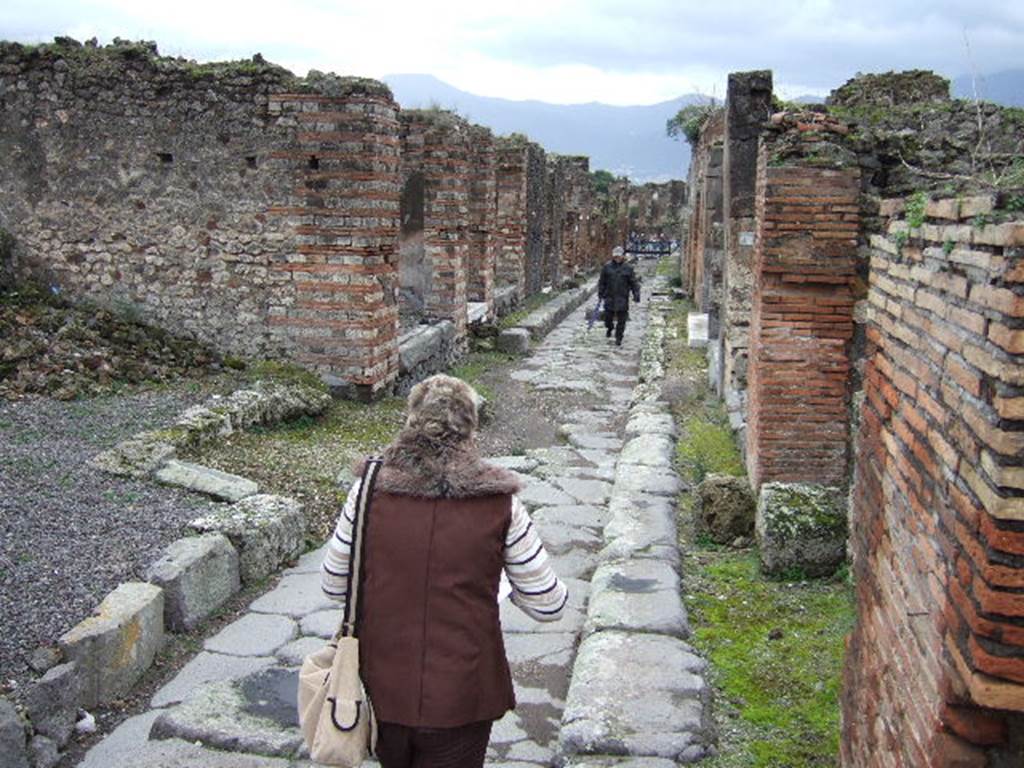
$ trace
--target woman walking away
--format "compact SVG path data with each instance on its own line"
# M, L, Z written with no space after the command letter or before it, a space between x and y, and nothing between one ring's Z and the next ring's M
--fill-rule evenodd
M492 723L516 705L499 619L498 590L503 569L512 585L511 601L535 620L554 621L561 617L569 595L550 567L545 550L517 494L520 485L514 474L480 460L475 443L478 394L460 379L437 374L414 387L408 399L407 421L396 440L384 451L365 524L362 589L358 614L362 677L379 724L377 755L383 768L471 768L483 765ZM356 480L340 517L322 568L322 585L326 595L343 601L347 583L354 506L361 481Z

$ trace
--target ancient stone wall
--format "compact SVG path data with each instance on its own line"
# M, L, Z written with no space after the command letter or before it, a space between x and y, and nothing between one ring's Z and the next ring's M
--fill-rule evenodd
M567 193L565 176L568 159L562 155L548 154L546 160L546 166L544 210L544 239L543 282L548 285L559 287L564 273L565 259L563 251L563 225L566 215Z
M545 275L544 264L545 244L544 239L544 220L545 216L544 193L546 174L546 157L544 149L531 141L525 151L526 214L527 218L525 250L526 288L526 295L532 295L539 292L543 288Z
M750 340L749 413L746 447L747 469L755 490L764 482L808 482L842 487L846 482L849 436L849 379L851 366L849 345L853 335L853 282L856 272L860 181L858 169L824 169L795 165L769 166L767 145L762 144L759 158L756 206L757 229L753 268L753 302Z
M470 218L467 287L467 301L486 304L486 316L494 317L494 289L496 254L496 224L497 212L495 140L490 130L477 126L470 126L470 181L469 214Z
M208 341L226 352L251 356L285 356L321 372L338 385L381 387L397 373L394 288L397 221L397 108L385 86L375 82L329 77L304 81L261 61L202 66L158 57L152 46L120 43L102 49L68 43L30 48L8 43L0 47L0 201L0 224L18 240L17 275L36 278L73 297L131 308L150 322Z
M684 286L692 295L698 310L709 314L709 338L717 339L719 333L720 311L722 296L722 272L724 264L723 197L723 146L725 126L724 111L715 111L703 126L697 145L693 150L688 185L693 201L685 260L687 267L683 272Z
M594 245L591 241L589 228L590 220L595 202L595 197L589 170L589 158L576 156L565 158L565 203L563 216L561 220L563 251L563 262L562 271L566 276L577 278L591 270L593 266L593 253Z
M423 291L413 299L421 302L424 319L428 321L449 320L453 323L457 340L465 339L467 323L467 268L471 244L470 231L470 157L469 124L451 113L438 110L406 110L401 113L401 170L405 186L414 185L421 193L422 229L403 239L400 266L400 277L403 288ZM414 248L406 247L407 243L416 244ZM408 213L403 210L403 222Z
M682 228L682 218L686 200L686 182L676 180L662 183L650 183L632 188L629 203L629 217L630 231L645 237L650 240L665 240L678 239Z
M1008 766L1021 764L1024 702L1024 528L1024 234L1022 213L994 211L995 197L935 200L909 215L902 199L884 202L885 233L871 236L868 346L853 503L852 547L858 598L858 624L850 642L844 682L843 766Z

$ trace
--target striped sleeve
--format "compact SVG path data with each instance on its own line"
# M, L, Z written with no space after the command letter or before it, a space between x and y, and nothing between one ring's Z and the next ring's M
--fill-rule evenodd
M349 492L333 533L328 543L324 560L321 567L321 587L326 596L343 604L348 584L352 531L356 504L361 482L360 477L354 483Z
M513 497L512 515L505 543L505 569L512 587L511 601L533 619L545 622L557 621L561 617L568 600L568 590L553 571L538 533L518 495Z

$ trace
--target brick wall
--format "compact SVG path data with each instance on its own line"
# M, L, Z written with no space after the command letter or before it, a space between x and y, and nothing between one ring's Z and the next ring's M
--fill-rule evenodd
M467 323L467 267L470 250L470 157L469 124L451 113L438 110L406 110L401 113L402 174L407 178L415 174L421 175L423 182L422 262L419 266L429 277L423 301L426 318L432 320L451 320L455 327L457 341L465 338Z
M471 148L470 152L469 241L467 288L468 301L486 303L489 317L494 315L494 291L496 252L496 221L497 213L495 140L490 130L477 126L471 126L470 131Z
M563 251L564 233L563 229L566 216L567 193L566 182L567 157L548 153L546 160L547 165L545 178L543 282L558 288L564 275L569 274L564 271L565 257Z
M852 282L855 275L859 212L859 170L831 170L812 167L767 165L767 148L762 144L758 165L756 208L757 227L754 261L749 383L749 417L747 433L747 468L754 488L765 482L806 482L842 486L846 483L849 433L849 406L850 344L853 334L853 309Z
M1024 348L1024 219L1018 212L1002 223L975 226L976 216L994 217L992 197L929 202L924 226L909 232L902 201L886 201L881 212L890 217L886 235L872 235L867 359L853 494L853 550L858 596L858 622L850 642L844 682L842 755L844 766L1010 766L1024 764L1024 723L1014 714L1024 711Z
M497 250L496 255L496 283L498 287L514 286L520 298L525 297L526 286L527 196L526 152L521 143L499 139L496 151Z
M565 200L563 216L561 220L563 249L563 259L562 272L568 276L579 277L592 269L593 245L590 240L588 225L594 202L593 190L590 178L588 157L566 157L565 178Z

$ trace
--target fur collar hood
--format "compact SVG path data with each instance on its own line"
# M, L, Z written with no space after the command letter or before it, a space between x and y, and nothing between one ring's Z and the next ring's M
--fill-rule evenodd
M395 494L426 498L467 498L518 493L522 485L513 472L487 463L480 458L474 441L470 439L455 441L441 440L404 430L396 441L383 452L383 464L377 476L375 490ZM354 465L355 474L361 477L366 462L365 458Z

